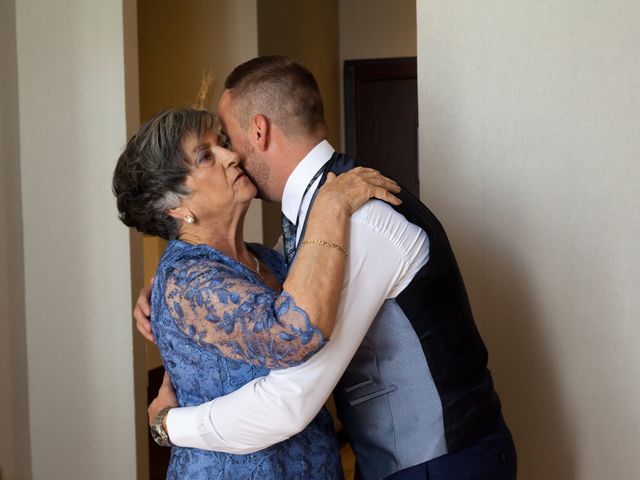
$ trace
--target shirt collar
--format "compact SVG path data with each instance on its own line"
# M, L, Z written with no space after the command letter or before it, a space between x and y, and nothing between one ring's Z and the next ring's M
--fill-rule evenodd
M283 192L282 205L282 211L289 220L294 223L296 222L305 191L311 180L316 173L332 156L335 151L327 140L323 140L310 151L300 162L288 178Z

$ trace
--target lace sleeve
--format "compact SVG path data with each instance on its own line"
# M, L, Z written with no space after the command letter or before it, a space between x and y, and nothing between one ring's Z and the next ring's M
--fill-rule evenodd
M303 362L319 350L325 344L321 332L311 324L305 312L296 306L293 298L285 292L278 296L263 286L253 284L229 266L212 260L185 261L173 270L166 280L165 301L170 313L182 331L200 344L214 349L225 357L273 369L296 365Z

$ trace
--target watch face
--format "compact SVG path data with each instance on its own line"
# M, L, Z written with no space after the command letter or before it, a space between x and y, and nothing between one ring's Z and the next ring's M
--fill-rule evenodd
M168 444L166 436L164 432L159 425L152 425L150 429L150 430L152 437L157 444L161 446L165 446Z
M165 408L159 412L152 423L150 427L150 432L152 437L157 444L161 446L167 447L171 445L167 432L164 430L162 422L164 418L170 409L171 408Z

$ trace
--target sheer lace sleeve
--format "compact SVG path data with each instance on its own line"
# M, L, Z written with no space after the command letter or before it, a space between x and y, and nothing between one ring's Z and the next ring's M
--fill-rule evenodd
M273 369L291 366L304 362L324 345L324 340L320 331L311 325L307 314L295 305L294 299L285 292L277 295L266 287L252 283L232 267L219 261L198 259L180 262L167 277L165 299L169 311L183 332L201 344L215 349L225 357Z

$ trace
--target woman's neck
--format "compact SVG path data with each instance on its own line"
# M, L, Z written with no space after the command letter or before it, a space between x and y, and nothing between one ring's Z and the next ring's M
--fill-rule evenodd
M192 225L184 225L178 238L185 242L198 245L206 244L242 264L255 273L259 279L275 292L280 292L282 287L279 281L264 263L253 253L248 249L243 237L244 214L238 222L224 223L219 222L215 225L204 225L198 222Z
M236 220L224 222L198 222L192 225L185 225L179 235L179 239L187 243L196 244L205 244L223 253L228 256L244 263L252 257L247 248L243 236L243 230L244 216Z

